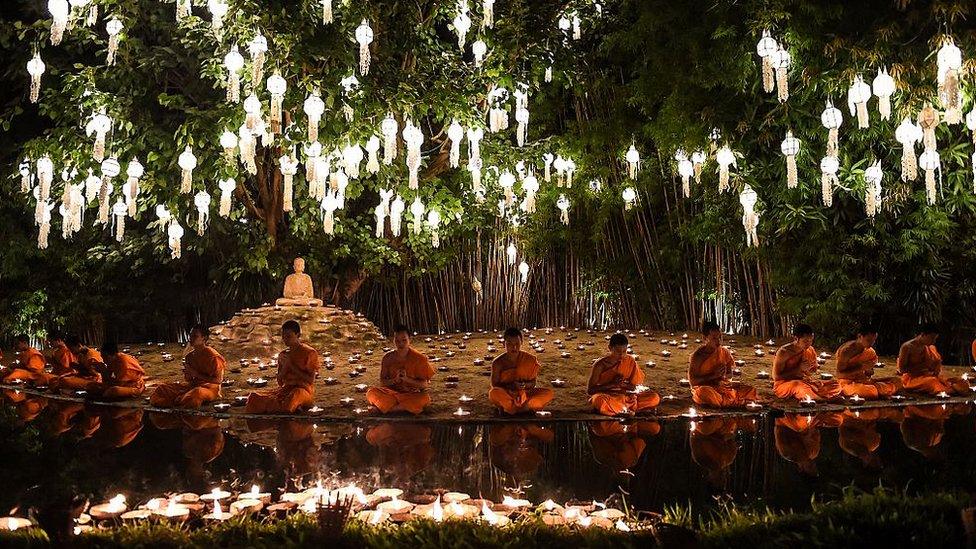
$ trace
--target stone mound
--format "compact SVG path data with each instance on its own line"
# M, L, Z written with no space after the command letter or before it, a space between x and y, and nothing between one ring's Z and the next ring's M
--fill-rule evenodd
M264 306L254 309L244 309L228 321L212 328L211 345L230 361L237 361L243 358L269 359L285 347L280 338L280 327L286 320L296 320L302 325L302 339L325 356L339 354L343 355L361 352L381 346L384 337L376 326L360 314L330 306L316 307L302 307Z

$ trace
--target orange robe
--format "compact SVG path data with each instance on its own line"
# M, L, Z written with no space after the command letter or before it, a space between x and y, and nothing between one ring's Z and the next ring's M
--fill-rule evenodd
M405 480L427 468L437 453L431 443L432 431L430 426L416 423L384 422L369 429L366 434L366 440L372 446L378 449L378 460L382 470L392 472L398 479Z
M734 360L728 349L722 346L709 354L706 346L702 346L691 356L688 375L692 388L693 401L698 405L723 408L744 406L748 402L757 400L757 393L754 387L736 382L729 381L728 377L734 366Z
M406 411L416 415L421 413L431 402L430 396L423 390L410 388L397 383L391 386L370 388L366 394L367 401L385 414L394 411ZM382 361L380 376L381 380L395 378L402 372L405 377L429 381L434 374L434 370L430 364L426 356L410 347L404 360L398 358L394 350L385 355Z
M52 373L56 376L60 376L72 373L74 370L72 365L77 362L76 358L67 346L62 342L56 345L52 350L50 356L50 363L52 367Z
M76 360L73 371L52 379L50 383L53 388L68 390L83 390L88 391L97 388L102 381L101 371L103 370L104 359L98 351L87 347L84 351L75 356Z
M638 412L656 407L660 402L660 396L655 392L649 390L637 394L633 394L620 391L608 392L596 392L591 394L590 401L593 408L600 414L611 416L631 412ZM633 357L627 353L621 360L615 362L611 356L606 356L594 362L589 383L589 388L596 388L623 382L633 386L641 385L645 378L644 374Z
M690 435L690 447L692 459L706 470L707 478L710 484L716 487L721 487L725 484L726 472L736 458L739 446L736 436L738 422L732 418L706 418L697 422Z
M24 380L36 385L43 385L47 384L50 377L45 371L46 361L42 353L32 347L22 351L17 354L17 364L13 366L11 371L4 376L2 382L10 382L16 380Z
M538 447L543 443L549 443L553 441L554 435L552 431L541 426L529 423L510 423L502 425L491 425L489 432L489 458L493 466L514 477L522 479L532 476L543 462L543 457Z
M102 428L100 432L101 442L112 448L121 448L132 442L141 431L144 425L143 420L144 411L139 408L127 408L111 407L101 411Z
M637 463L646 448L646 442L642 435L655 435L659 433L661 428L659 423L652 421L640 421L629 425L618 421L600 421L590 423L590 442L594 457L597 461L609 467L615 471L621 471L629 469Z
M958 378L948 378L942 374L942 358L934 345L927 345L922 360L914 360L904 352L900 353L897 365L905 390L934 395L944 392L948 394L968 395L971 391L968 381Z
M880 445L881 437L877 430L877 419L860 417L849 411L845 411L842 423L838 429L838 445L847 453L860 459L867 465L880 465L876 452Z
M151 405L158 407L198 408L204 403L218 399L221 395L220 388L223 377L226 362L223 356L209 346L205 346L200 349L193 349L185 358L184 374L185 382L173 383L165 383L157 386L150 398Z
M802 473L816 475L816 468L815 461L819 454L821 447L821 434L816 425L816 419L810 416L799 414L786 414L785 416L775 419L774 430L775 447L780 456L787 460L795 463Z
M296 348L283 350L278 355L278 368L277 381L280 388L263 391L254 391L248 396L245 412L255 414L293 413L298 410L310 407L314 404L314 381L320 366L320 358L316 350L301 342Z
M877 379L873 378L874 368L878 360L877 352L872 347L865 348L851 358L846 358L849 348L858 345L855 339L844 344L836 351L837 363L837 376L842 393L846 396L858 396L865 399L874 400L884 397L889 397L896 393L901 387L901 380L897 378L889 378Z
M794 398L798 400L812 399L817 401L836 397L841 391L839 384L835 381L822 381L813 379L812 375L818 368L816 352L812 346L799 353L792 350L791 345L787 345L780 348L775 357L773 369L774 393L777 398Z
M508 385L518 382L534 382L539 374L540 366L536 357L521 350L513 362L506 353L499 356L493 361L493 385L488 394L489 401L507 414L515 414L530 411L537 411L543 409L552 399L554 395L552 389L535 387L524 389L508 389Z
M145 389L144 377L146 373L136 358L130 355L119 352L105 361L108 373L108 379L101 393L102 398L111 399L123 399L136 397L142 395Z
M938 405L930 405L926 406L909 406L904 409L904 416L900 428L905 445L928 458L935 458L938 453L937 449L941 442L945 432L945 422L952 414L951 409Z

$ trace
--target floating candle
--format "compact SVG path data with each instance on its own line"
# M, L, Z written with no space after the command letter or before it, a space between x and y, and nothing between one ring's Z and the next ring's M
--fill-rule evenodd
M350 397L342 397L344 398L340 398L340 402L343 406L348 407L350 407L355 401L355 399Z
M810 396L806 396L804 399L800 400L800 403L805 406L811 406L816 404L816 401L811 398Z
M116 518L126 511L127 507L125 503L126 499L124 495L118 494L106 503L99 504L91 507L89 514L94 518L98 520L107 520Z
M199 500L208 501L215 501L228 498L231 496L231 493L214 487L210 493L201 495Z
M223 521L230 518L231 514L224 511L220 503L219 498L213 500L213 509L212 513L203 516L204 520L211 521Z
M754 410L762 409L763 406L757 402L753 401L751 401L745 404L747 409Z
M565 387L566 383L566 381L562 379L558 378L557 378L550 380L550 384L554 387L559 388Z
M690 407L687 412L682 416L690 418L695 418L699 415L695 407Z
M189 516L190 512L189 508L183 505L176 503L175 499L169 499L166 507L154 511L154 514L173 520L184 520Z
M387 513L390 515L395 515L409 512L415 507L412 503L399 499L395 494L390 501L379 503L376 507L377 510Z
M685 387L690 386L690 381L686 378L681 378L679 381L679 385L683 386Z
M360 393L364 393L368 390L369 386L365 384L356 384L355 387L356 392Z
M761 370L757 373L756 378L759 379L769 379L770 377L770 373L764 370Z

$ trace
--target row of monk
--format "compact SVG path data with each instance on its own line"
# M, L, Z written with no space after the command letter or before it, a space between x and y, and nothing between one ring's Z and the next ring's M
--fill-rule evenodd
M836 354L836 379L817 379L818 357L813 345L814 331L808 324L795 325L792 342L778 349L773 364L773 391L776 397L812 402L854 396L866 399L886 398L903 389L933 395L970 394L972 390L966 378L949 378L943 375L941 358L935 346L939 331L932 325L923 325L916 337L902 344L897 363L899 376L880 379L873 376L878 357L873 348L878 332L872 327L860 328L856 338L841 345ZM25 337L17 337L18 361L1 381L21 380L54 389L81 390L104 399L123 399L141 395L145 391L144 371L135 357L120 352L117 343L105 342L101 353L82 344L77 337L58 338L52 335L50 359L29 346ZM655 408L661 400L658 394L643 385L645 374L629 351L628 337L617 332L608 339L608 354L593 364L587 387L593 409L602 415L630 415ZM246 412L256 414L292 413L314 405L314 382L321 364L317 351L301 341L301 325L290 319L280 329L286 348L277 355L277 389L252 392L247 399ZM427 390L435 372L426 356L411 347L408 328L399 325L394 331L395 349L383 356L379 384L366 392L367 399L380 413L401 412L420 414L432 402ZM504 332L505 351L493 361L488 400L501 412L510 415L540 411L553 399L553 390L536 386L540 365L535 356L522 350L522 330L510 328ZM730 350L722 345L722 333L718 325L707 321L702 328L703 344L691 355L688 374L695 404L712 407L740 407L759 400L755 387L731 380L735 364ZM191 350L184 359L184 382L157 385L149 400L156 407L195 408L220 398L226 360L208 344L209 329L199 324L190 331ZM52 372L45 370L49 360Z

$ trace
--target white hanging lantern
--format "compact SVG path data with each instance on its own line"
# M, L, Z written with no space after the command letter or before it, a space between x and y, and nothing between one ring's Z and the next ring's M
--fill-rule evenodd
M172 215L165 205L161 204L157 204L154 211L157 217L157 223L160 228L165 232L167 227L169 223L172 219Z
M483 63L485 56L487 52L487 44L480 38L472 44L472 52L474 57L474 61L475 67L481 67Z
M505 104L508 98L508 92L506 88L502 87L496 87L489 92L487 99L489 106L489 131L494 133L499 131L506 130L509 126L508 110Z
M938 94L939 100L945 110L945 120L947 124L955 124L962 121L962 97L960 79L960 70L962 66L962 54L960 50L951 39L947 39L937 54L938 74Z
M332 183L336 192L337 208L339 209L343 209L345 204L345 191L348 185L348 177L342 170L338 170L333 174Z
M891 103L890 98L896 90L896 85L894 79L890 76L885 68L880 68L872 83L873 94L879 98L879 114L883 120L889 120L891 115Z
M518 269L521 283L526 284L528 280L529 266L524 260L519 264Z
M184 235L184 230L177 220L173 219L167 230L168 240L168 244L171 251L171 259L180 259L182 247L181 244L181 240Z
M820 166L822 174L822 198L824 205L828 207L832 206L832 199L835 186L840 184L836 174L839 167L839 162L837 158L833 156L824 156L821 161Z
M267 88L272 97L271 101L270 124L270 133L275 134L279 134L281 130L283 99L287 89L287 82L281 75L279 71L277 71L267 80Z
M915 151L915 145L923 139L923 132L921 128L912 122L909 117L905 117L895 132L896 139L903 147L901 162L901 179L906 182L913 181L917 178L917 157Z
M178 163L182 171L180 194L184 194L192 192L192 174L197 165L197 159L193 153L191 148L188 144L184 151L178 158Z
M366 20L364 18L362 22L355 32L355 36L359 46L359 64L360 74L364 76L368 74L370 66L370 53L369 46L372 42L374 37L373 31Z
M97 199L99 191L101 187L101 178L93 174L91 169L84 183L85 189L85 197L87 204Z
M774 57L780 49L778 43L771 36L769 30L764 30L756 48L757 54L761 57L762 67L762 76L763 88L765 92L769 93L774 90L775 78Z
M599 193L602 189L602 182L598 179L591 179L589 183L589 189L594 193Z
M298 171L299 163L297 159L288 155L284 155L279 158L279 165L283 178L283 199L282 203L284 212L290 212L293 210L294 178Z
M102 178L99 196L99 208L98 223L105 224L109 222L109 216L110 204L109 200L114 188L112 183L113 179L121 173L121 166L115 157L110 157L102 162L101 166Z
M39 99L40 85L42 76L45 71L46 67L40 56L39 52L36 52L32 58L27 64L27 69L28 73L31 77L30 98L30 103L37 103Z
M726 191L729 187L730 172L729 167L736 167L736 160L735 153L727 146L722 146L716 153L716 160L719 166L718 172L719 174L719 193Z
M482 28L493 28L494 24L494 6L495 0L482 0L482 10L483 14L482 23Z
M690 198L690 182L691 178L694 174L694 166L691 160L687 158L683 158L678 161L677 168L682 181L682 191L685 198Z
M101 162L105 158L106 137L107 133L111 130L113 123L112 119L106 115L104 111L100 111L92 116L89 120L86 126L86 133L90 138L94 133L95 139L93 150L93 159L97 162Z
M569 225L570 221L568 211L570 207L570 201L564 194L560 194L560 195L556 202L556 206L560 211L560 221L565 225Z
M176 0L176 19L178 23L191 15L192 5L192 0Z
M631 210L633 206L637 196L635 189L632 187L626 187L622 192L622 197L624 201L625 205L625 210Z
M53 180L54 172L54 167L53 162L47 154L38 159L36 166L38 180L39 184L38 188L39 198L42 202L47 200L50 195L51 184Z
M636 149L634 144L632 144L626 153L625 159L628 164L628 174L631 180L635 180L640 169L640 157L639 153Z
M210 214L209 209L211 202L211 196L204 190L200 190L194 197L194 204L198 212L197 231L198 235L203 236L208 223Z
M224 65L227 71L226 98L228 102L237 103L240 99L240 73L243 69L245 61L243 57L240 53L237 45L234 44L224 58Z
M321 207L324 212L323 223L323 227L325 234L331 235L334 234L335 222L334 214L339 205L339 202L335 192L331 190L325 194L321 204Z
M334 17L332 0L319 0L322 8L322 24L332 24Z
M21 184L20 189L22 193L26 193L30 191L32 179L32 174L29 160L25 159L19 166L19 172L21 176Z
M238 135L239 153L242 161L245 165L248 172L252 175L256 175L257 171L256 160L256 140L245 123L238 129Z
M471 175L472 181L472 190L480 203L484 198L484 190L482 184L482 160L479 158L469 159L467 164L467 168Z
M238 136L229 130L225 130L221 135L219 142L224 152L225 158L228 163L233 163L236 149L238 144Z
M378 153L380 146L380 141L377 136L373 135L366 141L365 148L367 155L367 160L366 171L371 174L377 174L380 168Z
M538 180L531 172L523 179L522 187L526 194L523 208L526 213L535 213L536 209L536 194L540 187Z
M693 172L694 178L697 183L701 183L701 174L704 162L706 161L707 157L704 151L700 150L695 150L690 157L693 167Z
M440 213L436 210L432 209L427 212L427 223L430 227L431 231L431 243L434 248L439 248L440 243L439 232L439 226L441 222L441 218Z
M548 65L545 70L544 75L544 81L547 83L551 83L553 78L553 69L552 65Z
M127 201L127 212L130 217L134 217L137 210L137 205L136 200L139 193L139 181L144 174L144 168L137 158L133 158L128 164L126 169L127 181L123 190Z
M543 156L544 166L544 181L549 182L551 181L551 171L553 163L555 158L553 154L549 153L545 153Z
M309 187L309 196L315 196L314 188L318 179L318 160L321 154L322 148L321 143L314 141L303 146L305 157L305 177Z
M860 75L856 75L848 92L848 104L851 115L857 117L858 125L859 129L865 129L869 127L869 116L867 104L872 95L872 88L863 79Z
M125 226L125 220L128 208L122 197L119 197L113 206L112 209L114 232L117 242L122 242L124 238Z
M266 38L259 33L248 43L248 51L252 61L252 84L255 88L259 82L263 81L263 69L268 49L268 43Z
M775 70L776 78L777 94L779 102L784 103L789 99L789 93L788 70L791 64L791 55L785 48L779 48L773 57L773 65Z
M484 136L484 132L482 128L473 126L467 129L466 134L468 140L469 146L468 154L469 162L476 160L478 160L480 169L480 158L481 160L480 143Z
M315 88L304 102L303 109L308 118L308 129L307 133L309 142L314 142L318 140L318 131L320 122L325 109L325 104L319 94L319 90Z
M795 138L792 131L787 131L786 137L781 144L781 152L786 157L787 169L787 178L788 188L793 189L798 186L798 175L797 170L796 157L799 152L801 143L799 139Z
M354 110L349 101L354 93L357 91L360 84L354 73L340 80L340 85L343 90L345 100L343 102L343 113L347 122L352 122L355 114Z
M929 205L934 205L937 197L936 172L939 171L939 179L941 179L941 163L939 153L935 150L924 150L918 159L919 165L925 172L926 197Z
M506 254L509 267L515 264L517 257L517 248L514 243L509 243L506 249Z
M208 9L211 15L211 27L218 40L222 37L223 20L229 9L229 5L223 0L208 0Z
M70 11L70 7L67 0L48 0L47 6L52 18L50 38L51 44L56 46L61 42L65 31L67 27Z
M506 207L512 204L514 200L513 188L516 178L510 171L506 170L499 175L498 181L504 192Z
M567 34L571 31L571 27L572 23L568 16L564 14L557 21L557 25L560 30Z
M419 196L417 196L411 205L410 210L413 218L412 221L413 233L418 234L421 232L423 220L424 220L425 206Z
M827 156L837 157L839 150L839 129L843 120L843 116L840 110L834 107L832 101L828 100L826 103L826 107L821 116L822 125L828 130L828 139L826 151Z
M119 41L119 36L124 28L123 24L118 18L113 18L106 23L106 28L109 38L106 62L107 66L112 66L115 64Z
M235 180L232 178L227 178L218 182L218 188L220 189L221 193L218 212L221 217L227 218L230 214L232 202L232 194L236 189L237 185Z
M940 119L939 113L931 105L927 105L920 110L918 117L918 124L922 131L922 141L924 150L936 150L937 146L935 130L939 123Z
M457 168L460 163L460 150L461 142L465 133L464 129L455 118L447 129L447 136L450 141L451 146L449 159L451 168Z
M581 39L581 20L577 13L573 12L571 17L572 29L572 36L575 41Z
M759 243L758 238L758 230L759 214L755 211L755 207L758 197L756 192L752 189L750 185L746 184L739 197L743 210L743 217L742 221L746 234L748 247L758 247Z
M245 125L248 131L253 135L257 134L258 127L262 121L262 104L253 91L244 101L243 106L246 114Z
M385 221L388 210L387 203L381 200L381 202L374 208L375 224L375 236L378 238L383 238Z
M51 211L54 206L46 201L39 202L38 209L39 226L38 239L38 249L46 249L48 246L48 240L50 231Z
M865 210L868 217L873 219L880 209L883 175L880 161L876 161L864 171L864 176L866 184L865 195Z
M391 113L381 122L380 128L384 139L383 144L383 150L384 154L383 159L384 164L390 165L397 156L397 143L398 123Z
M466 36L471 26L471 20L468 14L468 6L466 0L458 0L458 10L456 15L452 22L458 41L458 47L463 51L466 39Z
M348 177L355 179L359 177L360 173L360 165L364 157L364 153L362 147L357 143L355 143L346 145L342 152L343 163Z
M390 219L391 233L395 238L400 236L402 228L402 218L405 208L405 204L402 198L398 194L390 206Z
M518 107L515 111L515 118L517 123L516 138L517 145L520 147L524 146L527 139L527 126L530 114L528 109L524 107Z
M424 139L423 132L410 121L407 121L403 130L402 135L407 148L407 155L406 162L409 172L409 188L413 190L419 188L419 172L421 157L421 149Z

